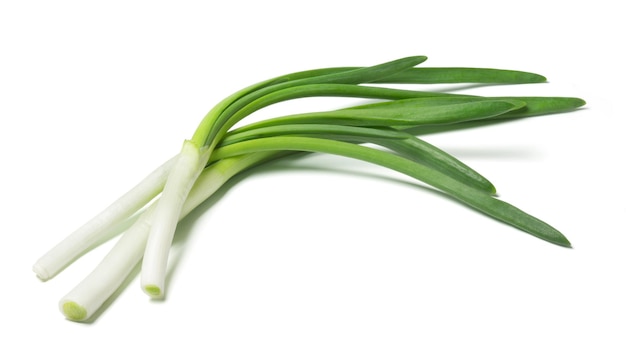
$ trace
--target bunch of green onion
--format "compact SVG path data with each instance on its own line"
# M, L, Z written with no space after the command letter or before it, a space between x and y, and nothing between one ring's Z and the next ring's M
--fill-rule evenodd
M235 93L216 105L202 120L192 137L184 142L180 153L167 161L120 198L41 257L32 268L40 279L48 280L97 245L110 230L125 225L129 225L116 244L93 271L60 301L60 310L69 320L86 321L114 294L136 266L141 263L141 287L151 298L163 298L169 251L178 222L236 175L255 166L293 154L317 152L353 158L382 166L410 176L453 197L477 210L546 241L566 247L571 245L564 235L546 223L495 197L495 188L487 179L454 157L419 138L421 134L444 131L530 116L569 111L585 105L582 99L565 97L486 97L414 90L389 87L394 84L476 83L507 84L538 83L547 81L542 75L519 71L479 68L429 68L416 66L427 59L423 56L413 56L369 67L324 68L294 73L263 81ZM236 127L239 121L266 106L298 98L323 96L358 98L372 100L362 105L341 109L288 115L259 121Z

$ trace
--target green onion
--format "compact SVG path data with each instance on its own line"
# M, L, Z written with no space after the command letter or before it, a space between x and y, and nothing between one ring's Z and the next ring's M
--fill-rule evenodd
M451 155L417 137L424 134L474 127L532 116L571 111L584 105L582 99L563 97L523 97L509 96L491 97L382 87L375 84L482 83L499 84L542 83L547 79L538 74L518 71L481 68L420 68L426 57L416 55L369 67L343 67L316 69L284 75L255 84L231 95L215 106L202 120L191 138L183 142L181 152L166 162L114 203L45 254L34 264L33 269L42 281L52 278L79 257L101 243L111 229L126 227L126 231L95 270L61 300L59 309L68 319L78 321L88 320L120 287L137 265L141 263L141 288L154 299L165 296L165 278L170 247L178 222L234 176L262 164L296 153L323 153L352 158L384 167L409 176L481 212L538 238L560 246L571 247L570 242L562 233L543 221L495 197L495 186L479 173ZM255 112L270 105L299 98L328 96L367 99L370 103L348 108L287 115L258 121L238 128L238 122Z

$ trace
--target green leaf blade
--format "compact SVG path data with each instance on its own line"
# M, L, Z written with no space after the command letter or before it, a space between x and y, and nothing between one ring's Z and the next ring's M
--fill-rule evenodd
M217 149L214 154L224 157L228 157L249 152L286 150L328 153L356 159L372 163L403 173L438 189L479 211L493 218L501 221L546 241L560 246L571 247L570 243L563 234L548 224L503 201L493 197L489 194L475 189L449 177L436 170L394 154L371 148L344 142L304 137L277 136L273 137L242 142Z
M412 69L408 69L386 77L374 83L414 84L441 84L460 83L515 84L538 83L546 82L546 78L539 74L521 71L486 68L450 67L433 68L420 67Z
M509 113L498 116L497 119L505 119L527 117L569 112L575 110L587 104L583 99L571 97L489 97L489 99L496 100L505 100L520 101L525 103L526 107L515 110Z
M523 108L526 103L516 100L488 100L465 97L427 97L429 98L406 99L394 101L377 103L325 113L326 118L350 119L370 125L405 126L424 124L439 124L463 122L495 117Z
M488 119L478 120L467 122L451 124L442 124L420 125L411 129L406 131L416 136L475 128L507 121L529 117L541 116L545 115L570 112L584 106L586 103L583 99L570 97L489 97L486 99L499 100L514 100L524 102L526 106L516 110Z
M375 143L389 149L410 160L421 163L453 178L469 186L491 194L496 194L496 187L485 177L455 157L427 142L416 137L410 137L399 140L395 139L378 139Z
M375 142L375 140L400 140L409 137L413 137L409 134L392 128L370 127L361 127L332 124L290 124L271 125L249 129L241 131L236 130L231 132L224 138L220 144L221 147L244 141L255 139L285 135L300 136L306 136L306 135L330 139L358 139L367 142Z

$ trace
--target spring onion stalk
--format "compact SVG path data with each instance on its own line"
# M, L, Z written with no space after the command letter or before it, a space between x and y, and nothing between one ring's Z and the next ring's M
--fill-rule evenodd
M141 284L144 291L153 297L163 297L162 291L164 287L168 253L184 203L193 185L205 166L210 154L191 141L185 141L181 152L169 175L160 199L153 216L154 221L149 234L147 245L145 249Z
M426 57L416 55L369 67L344 67L313 69L272 78L243 89L222 100L203 118L191 138L184 142L180 153L128 193L37 261L33 269L42 280L47 280L104 239L107 231L114 227L125 227L139 215L106 257L88 277L60 301L60 308L69 320L88 320L120 286L136 266L141 264L141 288L153 298L163 298L169 251L178 222L233 176L258 164L296 152L316 152L348 157L376 164L407 175L449 195L483 213L553 244L570 247L568 239L552 226L495 197L495 186L483 176L451 155L418 137L425 134L451 131L533 116L571 111L586 104L581 99L565 97L481 97L476 95L397 89L388 84L477 83L500 84L543 83L546 77L533 73L485 68L420 68ZM238 123L254 112L273 104L299 98L328 96L368 99L370 103L354 107L281 116L238 127Z
M225 108L220 104L216 110L211 112L204 118L194 134L191 142L197 146L202 144L208 147L208 155L232 126L250 114L262 108L278 102L301 97L293 91L294 87L319 84L355 84L379 81L411 68L427 60L422 56L417 56L400 59L368 68L360 68L329 74L291 80L261 88L244 95ZM167 249L171 242L176 227L175 216L184 201L184 192L195 180L193 174L198 175L199 168L195 167L196 172L190 172L186 178L177 176L173 171L172 182L168 180L164 192L169 202L160 204L157 214L160 221L159 225L165 225L151 231L144 259L142 273L142 285L145 292L154 297L163 297L164 281L165 270L167 266ZM276 97L275 93L290 89L290 96ZM499 114L512 110L509 103L509 108ZM178 179L186 181L177 183L173 181ZM447 109L446 115L454 111Z
M71 234L40 258L33 266L33 270L40 279L47 280L54 276L79 256L99 243L108 230L114 227L138 211L159 194L163 188L168 174L175 161L175 157L166 162L151 173L146 178L85 224Z
M159 201L155 201L124 234L93 271L74 288L60 300L59 307L62 313L69 319L75 321L84 321L89 319L118 289L140 262L143 257L150 231L155 221L154 214ZM257 152L220 160L203 170L187 197L180 214L181 220L212 195L231 178L242 171L278 156L278 152Z
M160 298L164 296L164 278L167 264L168 250L175 231L177 220L188 192L204 166L201 160L207 161L212 150L218 142L217 137L226 133L223 120L228 118L223 115L228 114L230 109L237 109L237 103L245 104L247 98L253 99L259 96L254 93L266 94L275 89L283 89L294 85L310 83L358 83L363 81L380 79L399 71L416 65L426 60L424 56L415 56L397 60L369 68L361 68L340 72L310 76L306 77L308 73L301 73L292 77L283 77L284 81L277 79L262 83L237 93L220 103L207 114L198 127L191 140L186 141L177 162L169 176L163 191L162 201L155 212L155 226L151 229L142 266L142 288L150 296Z
M286 81L281 83L270 85L244 95L225 108L221 104L209 113L202 121L191 139L186 142L176 163L166 182L161 200L155 211L155 225L151 229L142 264L142 289L153 298L164 298L165 279L169 250L182 206L191 187L204 166L199 159L208 160L212 151L216 147L220 140L234 124L248 115L239 111L248 103L264 95L268 95L277 90L286 89L296 85L322 83L359 83L377 80L414 66L426 60L423 56L404 58L368 68L360 68L348 71Z

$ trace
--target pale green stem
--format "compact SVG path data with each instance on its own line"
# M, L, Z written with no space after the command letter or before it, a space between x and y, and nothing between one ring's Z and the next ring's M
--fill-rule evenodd
M194 183L208 161L209 152L206 152L191 141L185 141L176 163L169 175L162 193L157 207L154 212L154 221L150 231L147 244L145 249L142 267L141 284L142 288L146 293L155 298L160 298L164 297L166 271L169 251L180 215L186 199Z
M160 201L156 200L126 232L95 269L72 290L60 300L59 305L61 311L69 320L80 321L88 320L118 289L142 259L150 230L154 223L153 217L156 206ZM277 152L258 152L251 154L247 154L221 160L206 168L197 179L186 200L179 219L183 218L212 195L225 183L235 175L278 154Z
M41 280L47 280L52 278L78 257L101 242L103 238L111 228L127 219L147 204L162 191L168 175L175 162L176 156L159 167L129 191L46 253L33 265L33 270Z

